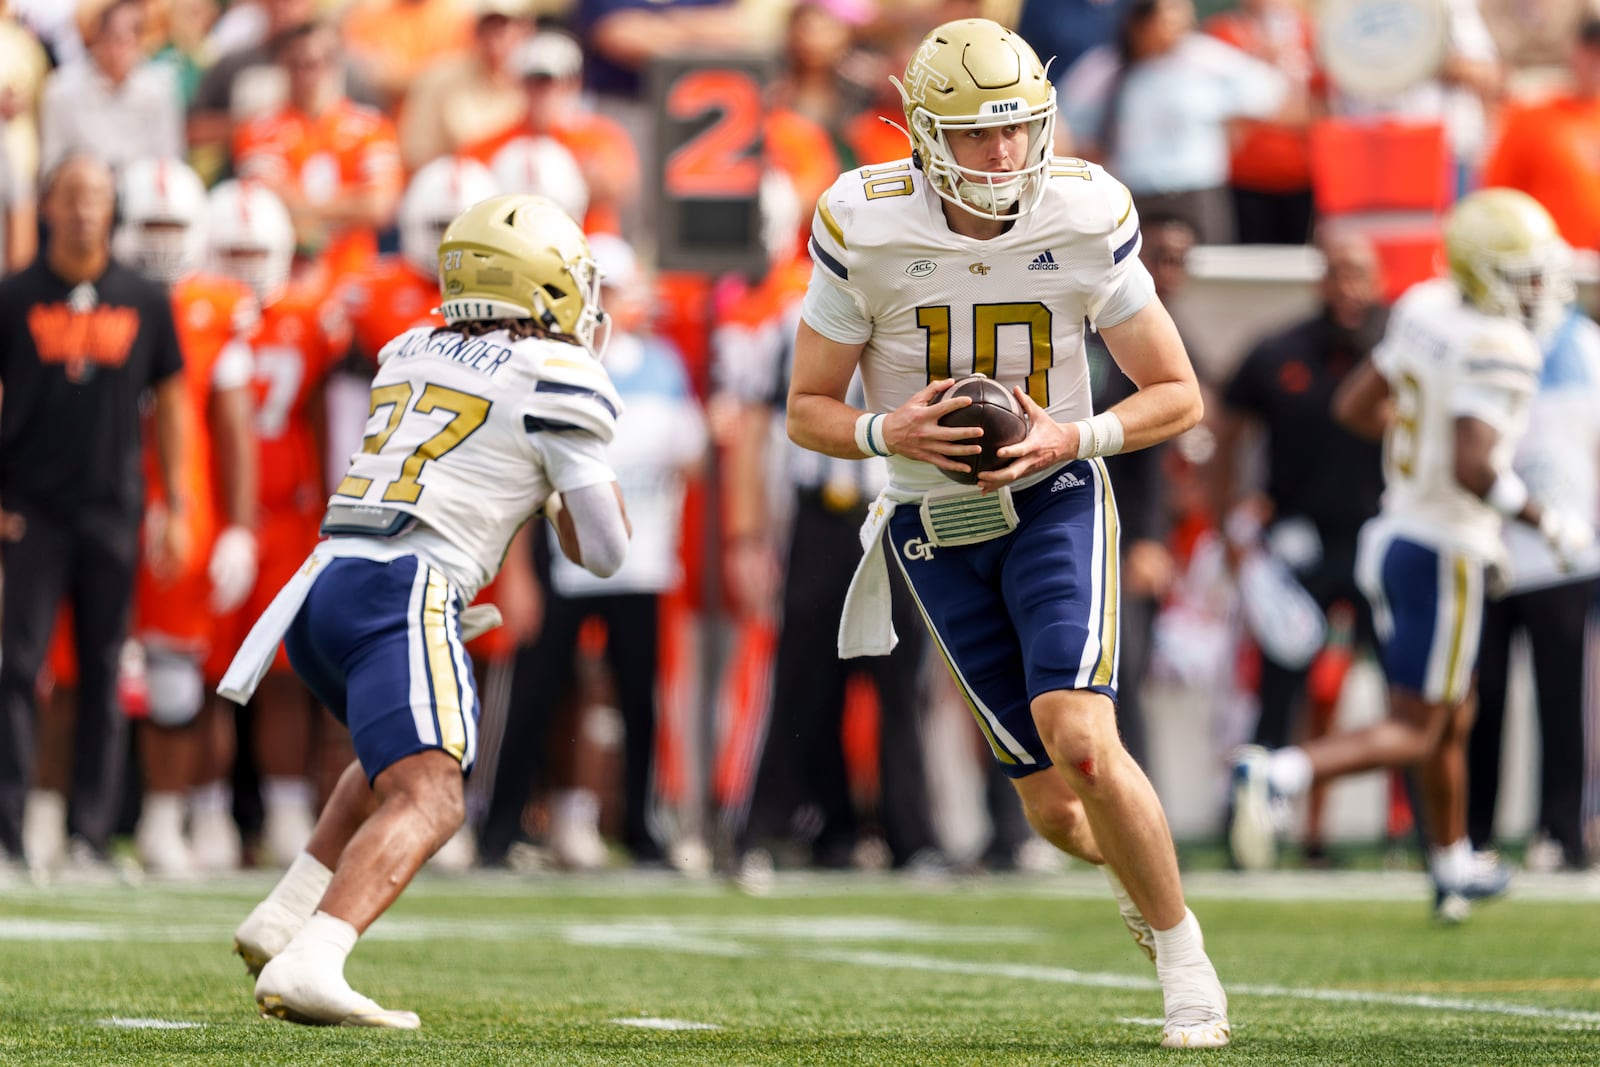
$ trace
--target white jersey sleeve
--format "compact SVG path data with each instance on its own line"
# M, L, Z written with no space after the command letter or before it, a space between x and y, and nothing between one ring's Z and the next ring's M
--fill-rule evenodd
M851 344L865 340L860 366L869 410L892 411L932 380L982 373L1007 386L1019 386L1061 422L1092 415L1084 335L1085 321L1114 324L1140 308L1139 219L1127 189L1098 165L1071 158L1056 158L1042 202L996 238L980 240L954 233L946 221L942 204L911 159L847 171L819 199L810 244L815 279L850 298L860 315L851 318L836 299L808 297L808 321L823 334ZM899 488L916 492L949 484L931 464L891 457L891 477Z
M560 341L513 338L503 330L475 337L425 327L411 330L385 345L373 384L365 439L330 502L391 508L414 516L471 560L477 572L460 578L467 587L478 588L494 576L514 533L555 490L568 491L614 479L604 452L622 404L602 366L583 349Z

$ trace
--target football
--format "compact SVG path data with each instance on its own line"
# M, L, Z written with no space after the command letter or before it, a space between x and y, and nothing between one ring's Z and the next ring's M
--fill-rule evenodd
M955 457L973 468L968 473L946 470L941 471L949 478L963 484L977 484L979 472L997 469L1009 463L995 455L998 449L1025 439L1030 427L1027 415L1011 391L1000 383L979 373L957 380L939 399L968 395L972 400L971 404L948 413L940 421L941 425L955 427L977 426L983 429L983 436L973 440L983 448L979 454Z

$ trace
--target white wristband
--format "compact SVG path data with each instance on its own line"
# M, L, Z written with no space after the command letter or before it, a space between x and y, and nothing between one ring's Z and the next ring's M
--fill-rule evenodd
M1124 429L1119 417L1114 412L1106 411L1093 416L1089 419L1076 421L1073 425L1078 428L1080 437L1077 453L1078 459L1115 455L1121 451L1124 443Z
M856 446L865 456L887 457L890 453L882 434L881 423L883 414L867 412L859 416L855 423L854 438Z
M1529 492L1523 480L1513 471L1508 469L1500 472L1484 497L1485 502L1504 516L1514 518L1521 513L1529 498Z

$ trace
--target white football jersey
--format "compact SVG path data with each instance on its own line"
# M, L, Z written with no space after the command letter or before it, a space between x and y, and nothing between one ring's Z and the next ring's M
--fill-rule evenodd
M1373 353L1373 364L1389 383L1396 408L1384 441L1385 487L1382 512L1410 535L1430 543L1494 559L1500 552L1501 514L1457 481L1454 470L1456 418L1469 415L1494 425L1500 436L1490 459L1497 469L1508 469L1519 439L1526 430L1529 404L1536 389L1543 356L1536 340L1519 321L1484 314L1466 303L1455 286L1444 278L1414 285L1395 304L1386 333Z
M623 406L604 368L584 349L570 343L540 339L513 340L504 330L473 337L425 326L402 333L380 349L365 439L329 503L394 508L414 516L471 560L474 575L453 574L468 598L497 573L513 535L551 495L616 480L604 454Z
M889 412L933 380L982 373L1009 387L1019 385L1060 422L1075 421L1092 415L1088 366L1084 350L1085 320L1098 324L1100 310L1139 266L1139 221L1128 189L1097 165L1073 158L1057 157L1042 202L999 237L980 241L951 231L938 198L909 159L844 172L818 202L810 248L816 270L851 296L872 328L860 361L868 410ZM890 459L893 482L903 489L925 490L950 484L933 465L896 456Z

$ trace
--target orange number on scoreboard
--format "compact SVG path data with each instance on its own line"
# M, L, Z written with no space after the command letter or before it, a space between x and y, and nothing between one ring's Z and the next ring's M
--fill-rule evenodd
M667 90L666 113L670 119L688 122L715 111L720 113L710 125L673 151L665 163L666 194L677 199L729 199L754 196L760 181L760 162L752 153L761 133L762 106L760 88L754 77L745 71L727 70L698 70L681 77Z

